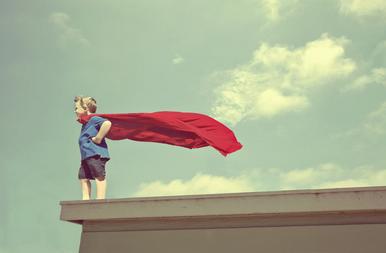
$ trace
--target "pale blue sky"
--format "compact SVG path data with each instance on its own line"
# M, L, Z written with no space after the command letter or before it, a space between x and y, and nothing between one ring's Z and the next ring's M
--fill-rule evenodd
M2 118L0 164L3 174L0 178L0 253L37 252L70 253L78 250L81 227L59 220L61 200L81 200L81 190L77 177L80 161L78 141L81 126L76 120L73 110L73 98L77 95L91 96L97 99L99 113L153 112L165 110L198 112L212 116L229 126L243 145L243 149L224 157L211 147L192 150L164 144L128 141L107 141L111 157L107 165L107 198L120 198L140 196L171 195L381 185L386 183L386 29L386 1L379 0L302 1L298 0L184 1L171 0L155 1L45 1L41 0L31 1L0 1L0 75L1 89L0 110Z

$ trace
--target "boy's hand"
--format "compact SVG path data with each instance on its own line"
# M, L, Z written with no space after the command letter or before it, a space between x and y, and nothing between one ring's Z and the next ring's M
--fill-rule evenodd
M111 127L111 122L107 120L108 121L104 121L101 126L99 131L96 136L92 137L92 141L97 144L99 144L101 143L103 139L109 131Z
M96 136L92 137L91 139L94 143L99 144L101 143L102 139L101 139Z

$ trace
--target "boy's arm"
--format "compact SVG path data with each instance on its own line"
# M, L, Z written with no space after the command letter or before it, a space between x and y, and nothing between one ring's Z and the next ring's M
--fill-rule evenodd
M107 120L103 122L99 130L99 131L96 136L92 137L92 141L98 144L100 144L101 143L103 139L109 131L111 127L111 121Z

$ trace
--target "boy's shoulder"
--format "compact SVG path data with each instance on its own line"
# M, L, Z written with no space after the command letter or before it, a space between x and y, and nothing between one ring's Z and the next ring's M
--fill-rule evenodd
M105 118L97 115L93 115L95 116L91 116L91 118L89 120L91 123L98 124L102 122L109 120Z
M90 117L90 120L101 119L107 119L98 115L94 115Z

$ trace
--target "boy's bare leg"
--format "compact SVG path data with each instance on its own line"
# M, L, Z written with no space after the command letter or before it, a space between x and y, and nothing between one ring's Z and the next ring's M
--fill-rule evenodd
M97 191L97 199L105 199L106 187L106 178L104 177L99 177L95 178L95 179Z
M85 200L89 200L91 197L91 184L90 180L86 179L80 179L81 186L82 190L82 199Z

